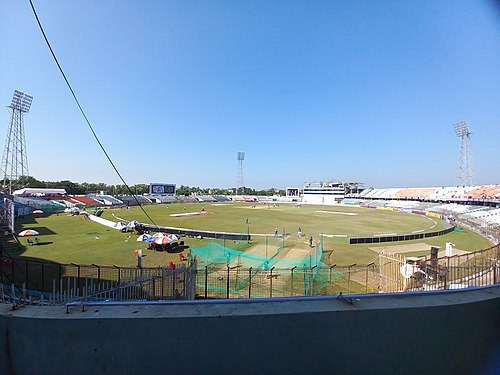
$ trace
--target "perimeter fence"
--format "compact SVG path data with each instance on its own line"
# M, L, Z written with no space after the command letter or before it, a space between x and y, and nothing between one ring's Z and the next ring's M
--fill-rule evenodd
M500 243L490 248L470 253L452 256L439 257L431 255L416 260L412 258L406 258L398 254L379 254L380 291L387 292L451 289L459 289L476 286L494 285L500 283Z
M233 263L226 265L199 265L194 257L175 267L147 268L49 263L18 258L0 257L0 301L20 303L61 304L72 301L116 301L221 298L262 298L409 291L422 290L453 289L496 284L500 283L500 244L487 249L467 254L439 258L430 256L414 261L396 254L382 254L372 264L341 266L327 266L322 263L312 265L305 263L289 268L268 267L248 267Z
M35 300L39 300L56 304L83 299L104 300L142 300L175 299L194 299L196 291L196 269L186 264L174 267L162 267L146 268L90 265L68 264L59 264L0 256L0 282L2 286L2 295L13 294L30 296Z
M379 278L376 264L367 265L319 267L295 266L291 268L283 269L273 267L269 269L256 269L252 267L247 268L226 266L227 267L206 266L198 270L196 279L198 297L203 298L262 298L329 295L336 295L340 293L369 293L377 291Z

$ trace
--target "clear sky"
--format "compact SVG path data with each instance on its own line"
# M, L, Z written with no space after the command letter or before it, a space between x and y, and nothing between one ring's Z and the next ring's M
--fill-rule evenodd
M257 189L299 187L306 181L333 180L362 181L369 187L409 187L455 185L459 143L452 125L466 119L472 132L472 152L477 184L500 183L500 4L494 1L236 1L93 1L33 0L46 34L95 131L128 184L162 182L204 187L234 187L237 179L237 151L246 152L243 168L245 186ZM0 2L0 106L0 138L3 146L10 119L8 108L15 89L35 97L30 111L25 117L25 131L30 175L40 180L59 181L121 183L98 146L72 98L39 31L28 0Z

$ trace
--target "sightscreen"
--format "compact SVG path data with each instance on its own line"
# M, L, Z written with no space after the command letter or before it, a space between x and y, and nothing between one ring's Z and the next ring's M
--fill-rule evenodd
M299 195L299 189L297 188L286 188L286 196L289 197L298 197Z

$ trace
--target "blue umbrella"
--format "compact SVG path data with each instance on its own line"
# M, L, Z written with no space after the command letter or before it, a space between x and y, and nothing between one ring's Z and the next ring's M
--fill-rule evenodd
M147 234L144 234L140 235L137 239L137 241L152 242L153 239L154 241L154 239L151 235Z

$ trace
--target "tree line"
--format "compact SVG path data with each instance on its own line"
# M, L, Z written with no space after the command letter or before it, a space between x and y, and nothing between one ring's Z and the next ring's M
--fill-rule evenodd
M124 185L108 185L104 183L92 183L86 182L78 183L67 180L57 181L41 181L31 176L21 176L18 180L12 183L13 189L28 188L40 188L65 189L68 194L73 195L81 195L101 192L112 195L125 195L132 194L141 195L149 193L149 184L143 184L129 185L130 190ZM177 195L190 195L195 194L218 195L259 195L264 196L281 195L285 195L285 191L274 188L259 190L246 187L240 187L236 193L236 188L208 188L192 187L181 185L176 189Z

